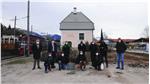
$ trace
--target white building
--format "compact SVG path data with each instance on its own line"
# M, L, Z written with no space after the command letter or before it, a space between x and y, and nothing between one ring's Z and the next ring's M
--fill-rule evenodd
M9 43L15 43L15 41L18 41L18 37L16 37L13 35L3 35L2 38L2 44Z
M80 42L81 41L85 42L86 41L91 42L93 40L93 36L94 24L92 21L81 12L76 12L76 8L75 7L73 12L72 12L65 18L64 18L63 22L62 20L60 24L61 36L61 45L63 45L65 41L69 41L72 42L72 47L77 47Z

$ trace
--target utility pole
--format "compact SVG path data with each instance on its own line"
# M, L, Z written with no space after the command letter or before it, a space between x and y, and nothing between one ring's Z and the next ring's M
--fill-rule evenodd
M31 25L31 34L33 30L33 25Z
M30 52L30 40L29 33L30 21L30 1L28 0L27 9L27 49L26 53L27 51L27 56L29 56Z
M17 17L15 15L14 24L14 44L15 42L15 35L16 23Z

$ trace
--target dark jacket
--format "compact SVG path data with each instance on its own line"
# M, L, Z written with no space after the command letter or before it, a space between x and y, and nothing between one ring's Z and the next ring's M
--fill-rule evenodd
M106 44L103 42L102 42L99 47L100 53L100 54L105 55L106 54L108 49L107 44Z
M95 59L96 57L95 61L95 64L98 65L104 61L103 57L104 59L104 57L100 52L97 56L95 53Z
M50 64L54 62L53 57L51 56L46 56L45 60L44 61L45 63Z
M121 42L120 43L118 42L117 41L116 48L117 53L124 53L127 48L124 42L123 41Z
M76 64L79 64L81 60L82 61L86 61L86 58L84 54L82 55L79 54L76 59Z
M66 58L65 56L60 56L62 55L58 56L58 63L60 60L61 63L66 64L67 63Z
M33 58L36 59L40 59L41 56L42 46L43 45L39 44L39 49L36 44L33 44L32 46Z
M97 52L98 49L96 44L92 44L91 42L90 47L90 52L93 53Z
M86 45L84 44L80 44L82 43L78 44L78 50L81 51L85 52L86 50Z
M68 44L65 44L62 48L62 50L65 55L65 56L70 54L70 48Z
M53 52L53 48L52 43L48 43L48 51L49 53L54 52L57 52L57 45L58 44L54 43L54 50Z

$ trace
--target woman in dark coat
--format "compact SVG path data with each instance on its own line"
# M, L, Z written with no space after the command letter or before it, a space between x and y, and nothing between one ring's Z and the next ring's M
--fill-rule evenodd
M99 70L103 70L101 69L101 65L104 61L103 57L104 59L104 57L101 53L97 52L96 51L95 58L95 69Z
M92 66L95 67L94 61L95 59L95 55L98 49L96 43L93 41L90 45L90 52L91 58Z
M103 55L106 65L106 68L108 68L108 64L107 55L108 48L106 43L102 40L99 47L100 51L100 54Z

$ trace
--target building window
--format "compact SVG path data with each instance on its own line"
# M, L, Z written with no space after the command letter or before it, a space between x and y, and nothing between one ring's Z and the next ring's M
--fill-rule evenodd
M9 43L9 39L7 38L5 38L5 43Z
M13 40L15 39L11 38L10 39L10 43L11 43L15 42Z
M84 40L84 33L79 33L79 40Z

